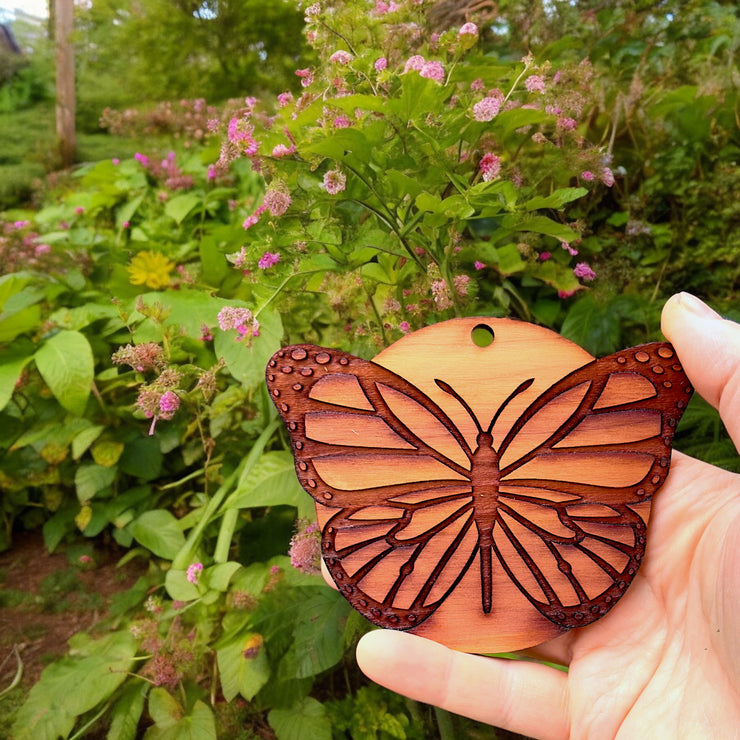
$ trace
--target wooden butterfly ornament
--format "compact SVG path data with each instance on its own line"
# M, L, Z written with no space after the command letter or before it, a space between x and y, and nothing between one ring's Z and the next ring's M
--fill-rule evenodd
M510 319L470 318L450 320L409 334L369 361L334 349L301 344L279 350L267 365L267 387L291 437L299 482L314 499L322 532L322 557L340 592L369 620L382 627L409 630L467 652L495 652L527 648L602 617L615 605L634 577L644 556L651 499L668 475L673 435L693 391L670 344L645 344L597 360L575 344L546 329Z

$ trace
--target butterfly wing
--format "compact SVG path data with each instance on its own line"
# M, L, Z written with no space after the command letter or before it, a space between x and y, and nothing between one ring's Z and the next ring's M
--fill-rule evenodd
M434 612L467 571L477 552L477 531L474 524L470 477L471 453L466 440L441 408L413 385L383 367L342 352L311 345L295 345L276 352L267 367L268 390L290 434L299 482L318 503L337 509L322 531L322 556L339 589L358 611L379 626L406 629L419 624Z
M512 581L541 613L555 623L568 627L585 625L604 615L619 599L636 574L645 552L646 521L652 496L663 483L669 470L673 434L693 390L668 343L653 343L626 350L592 362L570 374L543 393L511 427L499 447L500 485L493 551Z

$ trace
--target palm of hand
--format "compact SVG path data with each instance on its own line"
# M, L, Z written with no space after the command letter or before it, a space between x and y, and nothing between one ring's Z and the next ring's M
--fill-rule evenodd
M737 496L740 477L676 453L668 483L656 497L649 532L649 543L645 562L627 594L608 616L587 629L574 631L543 647L542 654L569 664L564 713L573 737L646 737L651 732L659 737L722 737L729 727L740 727L740 635L736 623L740 607L740 501Z
M414 635L385 631L370 632L359 642L357 656L361 669L371 678L402 694L499 727L548 740L567 738L740 738L740 476L675 452L667 482L654 498L645 559L628 592L605 618L529 651L534 656L570 666L568 673L535 662L494 659L459 653ZM740 448L740 326L721 317L692 295L678 294L667 301L662 317L664 334L672 341L695 389L718 410L736 447Z

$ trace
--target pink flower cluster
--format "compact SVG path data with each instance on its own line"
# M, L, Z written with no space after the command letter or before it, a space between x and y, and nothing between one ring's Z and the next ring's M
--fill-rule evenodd
M258 261L258 268L265 270L277 264L280 260L280 253L273 253L266 251Z
M224 331L235 329L238 333L237 341L249 335L254 336L259 336L259 323L254 317L251 311L244 307L226 306L218 312L217 319L220 328Z
M588 282L592 281L596 278L596 274L592 268L585 262L581 262L576 264L575 268L573 269L573 273L575 276Z
M335 195L345 190L346 186L346 176L340 170L330 170L325 173L323 180L323 185L327 193L331 195Z
M495 179L499 176L501 169L501 161L498 156L488 151L480 160L479 167L483 181L489 182Z
M164 182L165 187L171 190L183 190L192 188L194 184L193 177L182 172L179 168L176 162L176 155L174 151L170 151L164 159L158 162L152 160L145 155L137 152L133 158L140 163L156 179Z
M203 564L199 562L195 562L188 567L186 573L186 578L191 584L196 585L199 583L200 576L204 568Z
M404 74L415 71L419 73L421 77L431 79L440 84L444 84L445 74L444 66L438 61L426 61L424 57L420 55L413 55L407 60L403 70Z
M292 567L309 574L317 574L320 570L320 531L317 523L300 520L297 523L296 531L291 540L289 550L289 554Z
M489 122L499 113L504 102L504 94L499 90L494 90L473 106L473 117L476 121L483 122Z
M128 344L118 349L111 357L112 362L117 365L128 365L138 372L145 372L151 370L162 370L166 365L166 360L163 349L159 344L152 342L148 342L135 345Z

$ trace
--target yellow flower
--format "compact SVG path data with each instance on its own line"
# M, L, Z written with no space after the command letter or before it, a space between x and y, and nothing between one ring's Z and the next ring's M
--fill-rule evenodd
M133 257L127 269L130 275L130 282L134 285L144 285L155 290L166 287L170 284L170 273L175 266L173 262L160 253L151 251L141 251Z

